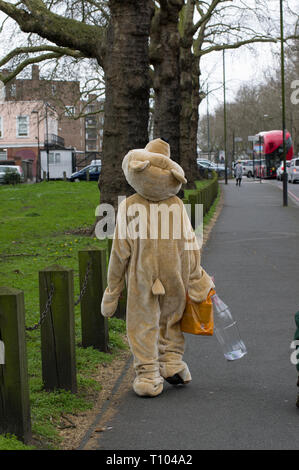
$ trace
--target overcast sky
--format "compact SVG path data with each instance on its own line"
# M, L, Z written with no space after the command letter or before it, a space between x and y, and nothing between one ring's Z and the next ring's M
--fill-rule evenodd
M274 58L272 51L278 52L279 47L267 44L256 44L253 46L254 50L243 47L238 50L229 50L225 52L226 76L226 82L227 100L232 101L237 91L241 84L248 82L257 84L263 80L264 74L267 69L272 69L277 63L277 59ZM211 112L218 105L223 103L223 56L222 52L214 52L203 57L201 64L201 81L205 91L207 84L211 92L209 96L209 105ZM205 100L200 107L200 114L207 112Z
M240 85L247 82L259 84L263 79L265 71L276 67L279 61L280 51L280 44L256 43L249 47L245 46L239 49L226 51L226 72L227 94L227 100L232 101ZM213 52L203 57L201 64L201 81L205 89L208 82L209 89L213 90L209 97L209 107L212 111L218 105L223 103L223 57L222 52ZM272 20L274 34L278 37L280 29L280 0L266 0ZM294 23L298 16L289 14L286 10L284 15L285 31L285 35L289 31L293 33L294 29ZM299 0L288 0L288 4L294 12L298 12ZM207 105L205 99L200 106L200 115L206 114ZM248 4L254 4L254 0L247 0ZM245 3L241 0L234 0L235 3ZM284 5L286 6L286 0L284 0Z

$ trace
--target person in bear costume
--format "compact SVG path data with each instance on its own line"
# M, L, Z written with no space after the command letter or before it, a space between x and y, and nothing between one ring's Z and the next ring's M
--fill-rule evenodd
M104 293L101 306L102 314L106 317L112 316L117 309L118 301L126 280L127 290L127 334L134 361L136 376L132 387L138 396L157 396L162 392L164 379L173 385L190 383L191 375L187 365L182 359L184 351L184 336L179 325L185 308L187 291L190 298L197 303L205 300L214 284L210 277L200 265L200 250L183 202L176 195L186 181L183 169L175 162L170 159L170 148L167 142L160 139L155 139L147 144L146 148L131 150L123 159L122 168L129 184L135 189L136 193L122 201L119 206L108 270L108 285ZM165 221L162 209L169 209L170 221L167 236L163 233L162 226ZM177 226L181 224L181 229L178 236ZM152 214L159 214L156 218Z

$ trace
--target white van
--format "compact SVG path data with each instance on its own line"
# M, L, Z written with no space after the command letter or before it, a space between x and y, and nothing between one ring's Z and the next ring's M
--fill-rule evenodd
M262 167L265 163L265 160L260 161L259 159L255 159L253 168L253 160L249 160L241 161L242 166L243 176L247 176L249 178L255 176L259 173L259 168L257 168L261 165Z
M254 176L253 161L251 160L241 160L241 161L243 176L247 176L249 178Z
M289 182L294 183L297 181L299 181L299 157L297 157L292 159L288 168L287 167L288 178Z

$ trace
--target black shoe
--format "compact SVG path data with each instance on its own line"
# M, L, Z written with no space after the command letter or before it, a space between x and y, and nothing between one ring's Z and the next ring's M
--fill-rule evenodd
M169 384L174 385L178 385L182 384L183 386L184 382L183 379L177 374L174 375L170 377L165 378L165 379Z

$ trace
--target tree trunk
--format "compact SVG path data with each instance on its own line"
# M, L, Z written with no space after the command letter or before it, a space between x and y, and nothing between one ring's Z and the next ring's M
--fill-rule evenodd
M199 178L199 174L196 161L197 155L197 137L198 115L198 107L200 102L199 85L199 66L198 59L195 58L191 48L193 37L188 38L185 37L182 41L180 52L181 80L180 82L181 88L181 102L180 127L180 149L181 165L185 172L189 188L193 188L195 180Z
M106 85L104 130L102 168L99 184L101 195L101 202L117 205L117 196L122 195L129 195L132 191L126 181L121 168L122 159L129 150L135 148L143 148L148 141L149 95L150 86L148 41L153 10L152 0L128 0L124 2L120 0L110 0L110 8L111 20L107 33L107 45L104 59L105 81Z
M154 137L161 137L167 140L171 149L171 158L179 163L180 161L180 147L179 143L180 135L180 110L181 106L180 95L180 77L179 52L180 36L178 30L178 23L179 13L183 5L183 0L169 0L160 2L160 10L157 10L154 18L152 22L150 55L152 64L154 65L154 81L153 85L155 93L154 126Z
M192 80L192 98L191 102L192 106L191 125L190 138L190 155L192 155L192 159L190 159L190 168L194 175L198 172L196 160L198 156L197 149L198 132L199 114L199 105L203 99L203 95L200 91L200 85L199 80L201 72L200 71L200 65L199 58L193 55Z

